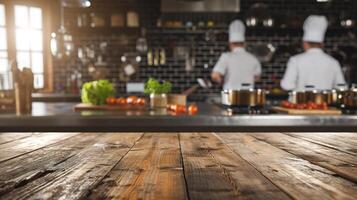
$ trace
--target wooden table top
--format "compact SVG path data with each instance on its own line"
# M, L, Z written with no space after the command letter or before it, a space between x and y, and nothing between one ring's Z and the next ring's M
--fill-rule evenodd
M125 134L109 133L0 133L0 199L116 199L225 199L315 199L319 200L336 199L357 199L357 133L194 133L129 133Z

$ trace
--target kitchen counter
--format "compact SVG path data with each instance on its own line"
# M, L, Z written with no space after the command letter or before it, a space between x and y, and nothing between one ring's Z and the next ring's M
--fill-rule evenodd
M204 103L199 103L199 113L193 116L185 115L175 115L164 110L121 111L87 111L77 112L73 111L73 106L77 103L45 103L35 102L33 105L33 111L31 115L16 116L15 114L0 114L0 128L1 132L32 132L36 131L41 132L71 132L75 131L92 132L109 132L113 131L128 132L138 132L142 131L149 132L233 132L264 132L279 131L288 132L292 131L297 132L307 132L311 131L328 132L334 132L357 131L357 116L352 115L332 116L296 116L276 114L260 115L232 115L227 111L216 105Z

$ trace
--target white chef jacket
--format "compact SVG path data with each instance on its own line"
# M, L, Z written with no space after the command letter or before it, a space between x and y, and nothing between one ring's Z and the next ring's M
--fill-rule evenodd
M296 90L300 91L304 90L306 85L312 85L318 90L327 90L335 88L339 84L344 84L346 83L342 72L341 67L337 60L325 53L319 48L311 48L305 52L297 55L290 58L287 65L287 69L283 78L281 82L281 87L286 90Z
M247 83L254 87L254 77L260 75L262 70L261 65L257 58L245 50L244 48L238 47L231 52L223 53L214 67L213 72L217 72L224 76L224 82L223 89L230 89L235 90L240 89L243 83Z

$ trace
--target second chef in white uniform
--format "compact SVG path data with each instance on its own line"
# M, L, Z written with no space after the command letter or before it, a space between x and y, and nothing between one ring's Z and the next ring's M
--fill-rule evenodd
M261 65L255 56L254 56L245 50L245 27L243 23L239 20L235 20L230 24L229 31L229 45L231 52L223 53L216 64L211 75L212 80L219 83L223 83L223 89L230 89L234 90L241 89L242 84L250 84L250 87L254 87L255 80L259 79L261 74Z
M318 90L329 90L334 88L340 84L345 84L345 80L340 65L337 60L327 54L322 50L324 38L328 25L327 17L311 15L305 20L304 25L303 47L305 51L304 53L291 57L287 65L287 69L281 83L281 87L286 90L295 90L300 91L305 90L306 86L312 86Z

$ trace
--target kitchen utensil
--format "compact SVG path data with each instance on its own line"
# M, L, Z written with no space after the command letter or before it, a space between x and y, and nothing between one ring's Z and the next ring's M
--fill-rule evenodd
M139 70L139 65L141 61L141 56L136 52L126 52L121 58L122 63L119 70L119 79L122 81L129 81L133 75L137 73Z
M353 86L346 92L344 94L342 98L342 102L343 102L342 106L343 108L356 110L357 108L357 85L353 84Z
M346 84L338 84L336 89L331 90L331 101L332 101L331 105L338 107L342 107L340 106L343 105L343 99L345 96L348 90L348 88Z
M254 3L248 11L246 17L246 22L247 26L255 27L256 26L271 27L274 25L274 21L270 12L267 5L263 3Z
M260 62L269 62L272 60L276 50L276 48L270 43L266 44L259 44L248 46L248 50L254 54Z
M166 108L168 103L168 98L167 94L150 94L150 107L153 108Z
M139 52L137 53L143 54L147 53L148 49L148 46L146 38L146 29L142 28L141 31L141 37L137 39L136 46L136 50Z
M169 105L181 105L186 106L187 104L187 98L188 94L169 94L168 96L168 100L167 100Z
M208 79L201 78L197 78L197 81L200 86L205 89L208 89L212 87L213 86L212 82Z
M290 92L289 97L289 101L296 104L302 104L306 103L311 102L318 104L328 103L326 104L331 105L333 104L333 96L331 92L332 91L326 91L312 90L310 91L294 91Z
M266 102L266 90L260 89L258 89L248 88L250 84L242 84L242 86L246 87L246 89L234 90L223 90L221 93L221 100L223 105L230 106L244 106L248 107L265 106Z

